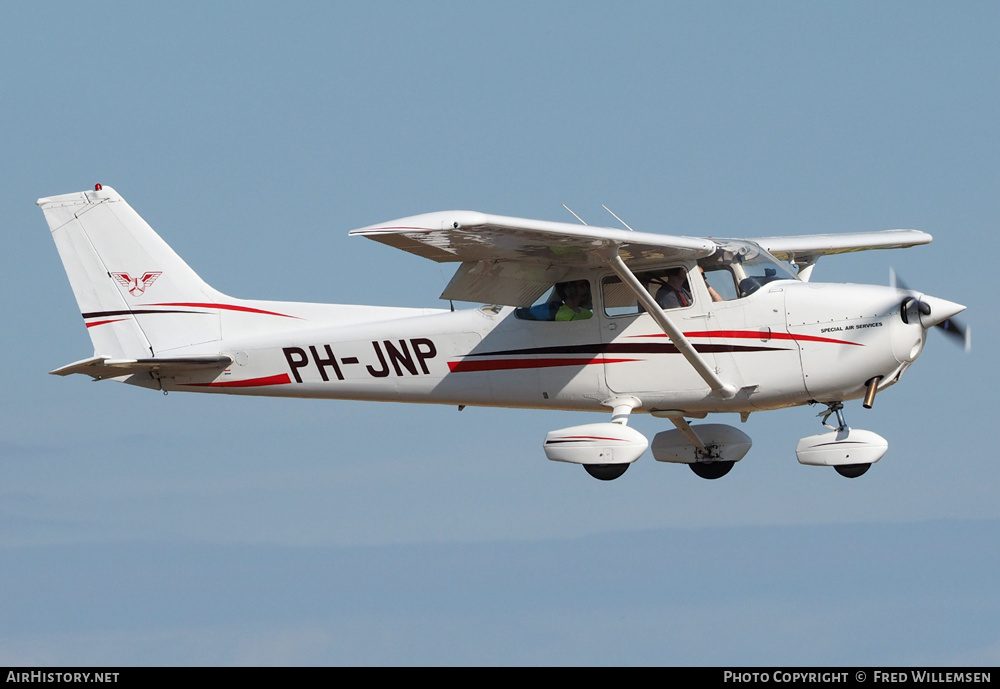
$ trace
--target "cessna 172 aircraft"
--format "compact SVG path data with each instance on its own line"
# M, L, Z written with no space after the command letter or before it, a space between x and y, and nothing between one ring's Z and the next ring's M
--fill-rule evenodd
M901 287L808 282L816 261L824 255L871 249L904 248L931 242L930 235L914 230L749 239L694 238L455 211L436 212L374 225L350 232L432 260L459 264L441 299L488 304L465 311L240 300L225 295L208 286L113 189L96 185L94 190L39 199L94 346L94 356L51 371L58 376L79 373L159 390L552 409L604 412L611 419L549 432L542 446L548 459L583 465L592 476L605 481L619 477L651 444L627 423L632 412L669 419L676 428L658 433L651 443L655 460L687 464L702 478L720 478L750 450L751 438L732 425L688 423L712 413L749 413L806 404L824 404L823 425L834 415L837 425L800 440L795 452L802 465L833 466L842 476L858 477L886 453L888 442L873 432L848 427L842 413L843 401L861 398L870 408L878 391L895 384L921 353L929 327L940 326L968 342L969 334L950 319L966 307Z

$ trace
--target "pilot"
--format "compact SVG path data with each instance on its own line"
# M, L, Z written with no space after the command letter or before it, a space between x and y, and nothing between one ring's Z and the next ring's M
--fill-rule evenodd
M686 271L680 267L668 270L660 288L656 292L655 300L664 310L690 306L693 302L692 296L687 283Z
M563 302L555 314L555 321L589 320L593 315L591 301L591 293L589 281L584 279L556 284L556 290Z

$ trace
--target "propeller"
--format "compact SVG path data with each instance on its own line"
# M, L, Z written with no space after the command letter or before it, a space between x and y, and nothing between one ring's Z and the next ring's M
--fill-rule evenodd
M966 352L971 349L971 329L952 318L950 318L936 325L945 335L962 344Z
M935 321L931 318L927 319L945 335L954 342L962 346L966 352L971 350L971 329L953 317L949 316L939 321ZM921 322L925 317L932 317L934 303L938 302L944 311L954 310L955 304L924 295L908 297L907 302L911 301L915 302L917 312L921 317ZM894 270L890 268L890 286L908 292L912 292L898 276ZM903 320L908 322L907 312L909 304L904 302L902 313Z

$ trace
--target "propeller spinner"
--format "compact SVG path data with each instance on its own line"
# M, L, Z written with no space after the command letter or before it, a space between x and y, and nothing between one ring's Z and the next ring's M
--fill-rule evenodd
M965 306L945 300L916 292L907 287L894 271L890 269L890 286L909 293L902 304L901 313L904 322L910 322L910 318L917 318L922 326L926 329L936 327L954 342L961 344L966 351L971 350L971 329L954 318L954 316L964 310Z

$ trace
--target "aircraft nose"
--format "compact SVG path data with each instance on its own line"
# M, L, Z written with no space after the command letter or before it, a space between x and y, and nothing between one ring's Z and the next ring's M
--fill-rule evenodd
M964 305L927 295L923 295L919 300L929 308L929 313L923 312L927 309L920 308L920 321L921 325L924 329L928 329L951 318L966 309Z

